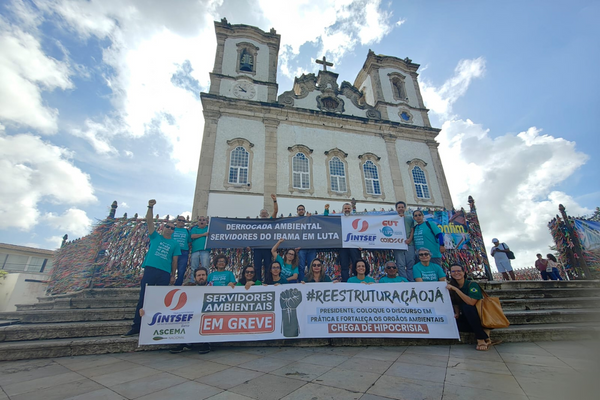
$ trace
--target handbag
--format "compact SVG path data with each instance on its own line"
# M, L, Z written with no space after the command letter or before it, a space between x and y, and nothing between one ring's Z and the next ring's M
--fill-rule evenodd
M506 251L506 256L507 254L508 259L513 260L515 259L515 256L513 252L509 250L510 251ZM505 251L506 249L507 246L503 243L502 244Z
M483 299L478 300L475 306L480 317L482 327L488 329L507 328L510 324L508 320L504 314L498 297L490 297L482 288Z

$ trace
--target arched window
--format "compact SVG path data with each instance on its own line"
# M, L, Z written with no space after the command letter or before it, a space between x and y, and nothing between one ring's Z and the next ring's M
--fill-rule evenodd
M347 190L346 179L345 166L343 162L337 156L332 158L329 162L330 182L330 186L332 191L337 192L346 192Z
M251 72L253 71L254 59L253 55L246 49L243 49L241 54L240 57L240 65L239 67L240 71Z
M430 195L426 177L424 172L419 166L415 166L412 170L413 181L415 186L415 190L418 198L423 199L429 199Z
M304 153L299 152L294 155L292 159L292 187L299 189L310 189L310 177L309 160Z
M232 150L230 156L229 175L228 182L231 184L248 184L249 154L247 150L243 146L239 146Z
M365 181L366 193L370 195L381 195L381 189L378 171L377 166L373 162L369 160L363 164L363 172Z

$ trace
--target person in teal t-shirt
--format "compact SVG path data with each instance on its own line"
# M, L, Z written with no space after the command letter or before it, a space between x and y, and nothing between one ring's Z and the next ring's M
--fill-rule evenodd
M206 242L208 234L208 226L209 218L201 215L198 219L197 224L192 227L190 232L192 241L192 253L190 262L192 271L195 271L201 263L202 267L209 268L210 262L210 251L206 249Z
M370 284L375 283L375 280L371 277L367 275L370 273L370 267L367 261L362 259L358 259L352 267L352 271L354 276L350 277L347 281L349 283L359 283Z
M290 283L281 276L281 272L282 268L280 261L272 261L268 268L265 271L265 277L263 282L263 286L272 285L277 285Z
M413 269L414 277L416 282L425 282L446 281L446 275L444 271L440 265L431 262L431 252L426 248L420 248L417 252L420 262L416 264Z
M132 325L130 330L122 336L125 337L136 335L140 332L141 321L140 310L143 306L145 294L146 285L165 286L175 283L175 277L177 269L177 263L178 257L181 253L180 245L171 237L175 228L174 223L167 221L161 234L158 234L155 229L153 215L153 207L156 203L156 200L152 199L148 203L148 207L145 220L147 225L150 242L148 251L142 265L144 272L142 277L140 293Z
M271 251L273 259L279 262L282 267L281 274L282 279L288 280L288 283L296 283L298 278L298 257L295 249L290 249L286 250L285 254L283 259L277 252L279 246L285 239L281 239L272 247Z
M391 261L387 261L385 265L385 269L386 275L379 279L379 283L391 283L408 282L408 279L398 275L398 268L395 262Z
M435 222L425 221L423 212L420 209L413 212L414 221L415 221L413 242L416 249L423 248L427 248L431 254L431 262L440 265L442 264L442 255L445 251L443 235Z
M236 281L235 277L232 272L226 270L229 260L224 254L219 254L214 257L213 263L216 270L208 275L208 282L215 286L226 286L235 287Z
M172 236L172 238L178 242L180 246L181 250L181 254L178 259L177 274L177 278L175 282L175 286L182 286L184 278L187 269L191 239L190 232L185 227L186 218L182 216L177 216L176 221L176 226Z

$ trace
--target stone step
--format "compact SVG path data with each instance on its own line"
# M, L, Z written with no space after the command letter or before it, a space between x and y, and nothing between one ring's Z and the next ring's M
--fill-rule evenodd
M501 300L506 299L532 299L555 298L584 297L600 297L600 289L594 288L554 288L550 289L503 289L492 291L486 291L490 296L499 297Z
M107 308L125 308L136 307L138 300L138 295L125 297L125 296L99 300L91 298L81 298L61 299L56 302L45 302L33 304L29 304L17 305L17 311L44 310L63 309L84 309Z
M107 321L124 320L132 320L136 308L128 308L82 309L52 310L43 310L4 312L0 312L0 320L10 320L17 321L22 324L54 323L63 322Z
M92 337L68 339L41 340L10 342L0 343L0 361L7 361L27 359L48 358L100 354L129 352L139 350L155 350L159 349L172 348L174 345L157 345L138 347L138 337L121 338L120 336L107 336L103 337Z
M552 298L530 299L507 299L501 300L501 304L504 311L521 311L538 310L561 309L595 308L600 307L600 297L572 297L570 298Z
M592 322L594 323L600 321L600 309L547 309L545 310L517 311L505 311L505 314L509 321L513 325L547 324L582 322Z
M532 280L528 281L492 281L479 284L487 291L489 290L520 289L541 289L564 288L600 288L600 280L589 280L553 281Z
M8 361L26 359L47 358L151 350L170 349L176 345L155 345L138 347L138 337L105 336L68 339L37 340L0 343L0 361ZM491 335L494 340L501 340L507 343L512 342L546 341L555 340L595 340L600 339L600 323L563 323L559 324L512 326L507 328L494 330ZM212 345L218 352L218 347L245 347L252 346L256 347L325 346L395 346L418 345L448 345L461 343L457 340L437 339L354 338L340 338L338 339L301 339L216 343ZM461 341L465 343L476 343L472 334L461 334Z
M123 320L121 321L105 321L83 322L61 323L27 324L16 324L5 326L0 326L0 342L9 342L29 340L42 340L72 338L102 336L112 336L122 334L128 331L131 325L131 320Z

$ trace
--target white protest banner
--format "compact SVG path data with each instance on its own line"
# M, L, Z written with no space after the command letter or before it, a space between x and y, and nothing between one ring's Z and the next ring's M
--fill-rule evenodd
M459 335L449 294L443 282L424 282L420 283L391 283L367 285L363 284L331 283L295 284L275 286L254 286L247 290L241 286L235 288L206 286L181 287L163 286L148 286L146 290L139 344L144 345L163 343L191 343L264 340L294 338L377 337L458 339Z
M407 236L405 231L404 218L396 214L394 215L375 215L363 216L357 215L341 216L342 230L342 247L347 248L378 249L382 248L407 250L408 247L405 242Z

